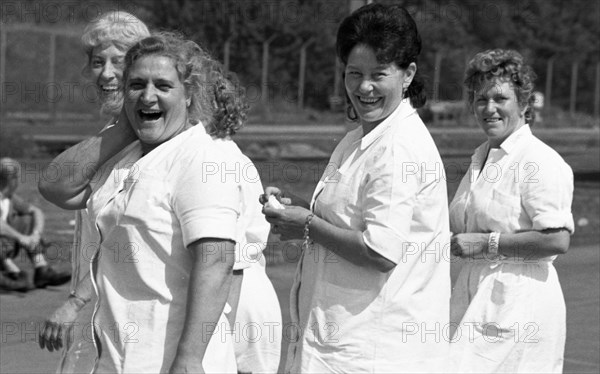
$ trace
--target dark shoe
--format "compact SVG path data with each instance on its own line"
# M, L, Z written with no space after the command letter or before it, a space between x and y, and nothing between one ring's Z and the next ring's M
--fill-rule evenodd
M4 272L0 272L0 290L11 291L26 292L31 288L26 274L24 278L19 277L18 279L12 279L12 277ZM20 272L23 273L25 272Z
M22 271L16 272L6 272L5 275L13 280L18 281L24 281L28 283L29 277L27 272L20 270Z
M43 266L35 269L34 279L34 283L35 287L39 288L43 288L47 286L56 286L61 285L67 282L71 279L71 275L67 272L59 272L55 270L49 266Z

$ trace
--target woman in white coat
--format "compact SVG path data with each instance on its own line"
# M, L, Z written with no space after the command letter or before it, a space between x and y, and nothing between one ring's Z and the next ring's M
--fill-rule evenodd
M304 247L291 293L291 318L298 330L291 342L287 358L287 372L297 373L354 372L374 373L427 372L445 371L448 343L442 336L448 324L450 290L448 217L446 187L442 162L435 144L416 111L425 101L422 82L417 74L417 58L422 48L414 20L403 7L374 4L360 8L344 20L338 29L337 52L345 67L344 77L348 103L349 118L360 125L349 132L336 148L309 204L274 187L268 188L260 200L266 203L272 194L285 204L285 209L276 209L267 204L263 210L275 233L281 234L281 239L303 239Z
M487 136L487 141L475 150L469 170L461 182L450 206L450 220L452 233L452 253L466 259L452 294L451 319L453 330L452 358L457 360L457 372L516 373L562 373L566 328L565 302L552 260L568 250L570 235L574 229L571 207L573 192L573 173L560 155L533 135L529 125L533 123L531 107L534 73L517 51L496 49L479 53L469 63L465 74L470 104L478 124Z

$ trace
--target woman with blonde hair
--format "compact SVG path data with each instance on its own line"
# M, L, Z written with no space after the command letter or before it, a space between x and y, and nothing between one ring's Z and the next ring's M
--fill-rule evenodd
M88 372L92 370L97 352L93 344L93 331L91 321L93 292L90 277L90 261L100 239L87 208L77 210L74 243L72 250L72 280L69 298L46 320L40 332L40 347L53 351L64 347L57 372L63 373ZM126 52L133 45L150 34L146 25L132 14L122 11L112 11L101 15L86 26L81 39L87 58L82 74L94 83L97 88L101 113L109 118L103 130L118 146L132 142L135 136L122 137L129 132L122 132L123 124L118 125L118 117L123 103L122 86L123 65ZM99 172L90 174L90 180L95 181L90 186L90 190L95 190L105 182L106 176ZM46 181L42 180L40 192L48 199L48 190L43 188ZM107 163L102 170L111 170L114 166ZM62 154L52 162L60 162ZM58 200L49 199L56 204ZM67 208L64 203L59 206Z

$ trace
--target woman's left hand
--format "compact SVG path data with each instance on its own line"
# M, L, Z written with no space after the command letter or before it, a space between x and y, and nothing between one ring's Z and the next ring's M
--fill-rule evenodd
M266 219L272 226L271 232L274 234L280 235L280 239L283 241L298 239L302 239L304 234L304 227L307 216L311 214L311 210L296 206L286 206L285 209L277 209L266 206L261 209L266 218Z
M45 322L39 333L39 340L38 342L41 349L46 349L51 352L60 350L63 346L63 342L73 326L79 311L84 305L77 300L70 297L66 302L61 305Z
M451 236L451 253L455 256L465 258L474 257L483 253L487 245L489 234L481 233L461 233Z

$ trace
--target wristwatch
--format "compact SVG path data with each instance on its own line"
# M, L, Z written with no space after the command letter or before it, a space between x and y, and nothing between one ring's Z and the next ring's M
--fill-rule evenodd
M500 233L498 232L493 232L489 234L488 243L488 253L493 256L498 256L499 244Z

